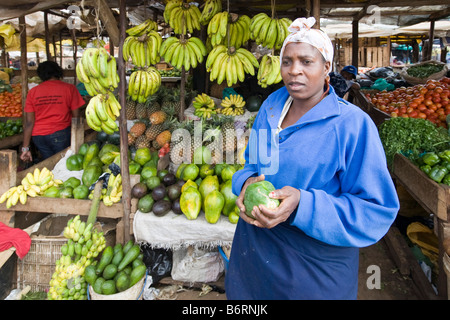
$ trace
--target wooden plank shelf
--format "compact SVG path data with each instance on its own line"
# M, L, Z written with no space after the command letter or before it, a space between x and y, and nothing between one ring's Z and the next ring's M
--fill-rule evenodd
M20 145L23 141L23 133L22 133L11 136L7 137L6 137L0 140L0 149L3 149L15 147Z

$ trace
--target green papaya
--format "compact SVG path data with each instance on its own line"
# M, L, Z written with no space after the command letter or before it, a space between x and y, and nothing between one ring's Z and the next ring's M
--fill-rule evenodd
M59 197L62 198L73 198L73 190L74 188L70 186L65 186L67 187L63 187L60 191Z
M200 168L199 174L202 179L204 178L208 175L213 175L214 173L214 169L213 165L209 164L202 164Z
M109 143L105 143L101 149L99 151L98 155L101 159L103 155L110 152L119 152L120 150L120 148L116 145Z
M223 208L225 203L225 199L221 192L218 190L213 190L208 194L204 200L205 216L206 220L210 223L212 224L216 223L219 219Z
M232 165L227 165L222 169L221 173L221 177L224 182L232 179L233 174L236 172L236 168Z
M74 188L73 191L73 197L76 199L85 199L87 198L89 194L89 190L88 186L81 184L80 185Z
M181 194L180 199L180 208L184 215L190 220L195 220L198 216L201 208L202 200L201 202L202 197L198 189L194 187L189 187Z
M232 192L232 182L233 181L229 180L222 184L220 191L224 197L225 201L224 208L223 206L222 212L225 216L229 216L229 214L235 210L237 196Z
M99 156L96 156L92 158L88 165L88 166L92 165L96 165L101 167L103 166L103 162L101 160Z
M89 187L98 180L98 179L102 173L102 168L98 166L94 165L92 165L85 168L82 177L82 181L85 186Z
M269 193L275 190L275 188L271 182L265 180L256 182L249 185L246 189L244 196L244 203L246 210L246 214L250 217L254 218L251 213L254 206L258 206L262 204L270 209L274 209L279 206L279 200L275 199L269 198Z
M60 196L60 190L59 188L55 186L52 186L46 190L45 191L43 195L45 197L59 198Z
M67 158L66 163L66 168L70 171L78 171L83 169L83 165L84 159L83 155L79 154L75 154Z
M90 145L84 157L83 164L83 169L85 169L88 165L91 160L96 156L98 156L99 152L99 149L98 144L94 143Z
M117 155L120 155L120 152L116 152L110 151L112 152L107 152L102 154L100 157L100 159L102 163L102 165L105 164L109 165L110 164L113 162Z
M178 166L175 176L176 174L176 178L181 179L182 174L185 168L188 164L187 163L183 163L179 165L179 168Z
M63 182L62 186L65 187L69 186L73 188L74 188L78 187L81 183L81 182L78 178L74 177L70 177L65 181Z
M89 147L90 146L86 143L83 143L80 147L78 151L78 154L82 155L84 158L84 156L86 153Z
M202 199L205 199L208 194L212 191L215 190L219 190L219 181L217 176L215 175L209 175L204 178L200 184L198 188L199 191ZM204 204L202 201L202 207L203 211L205 211Z

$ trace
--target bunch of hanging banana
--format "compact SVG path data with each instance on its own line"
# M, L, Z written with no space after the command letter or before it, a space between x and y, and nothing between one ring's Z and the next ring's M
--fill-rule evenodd
M129 36L125 39L123 47L123 57L125 61L129 61L130 57L133 64L138 67L143 67L158 63L160 61L160 57L159 53L162 42L162 38L160 34L153 30L151 30L143 35L139 36Z
M219 26L218 24L217 32L214 32L215 28L216 28L213 23L216 21L211 20L210 24L211 24L210 34L208 34L210 40L213 47L217 45L222 44L232 47L239 48L246 43L250 38L250 27L251 19L246 15L242 15L240 16L234 13L229 13L230 18L228 24L226 28L226 35L222 37L221 28L221 23L225 23L225 17L223 20L218 20ZM216 16L221 19L221 15L225 12L223 12Z
M229 87L238 82L238 81L243 82L245 79L245 74L255 75L255 68L259 68L259 63L253 54L249 51L241 47L237 49L233 47L228 48L224 45L218 45L212 49L208 56L205 64L207 72L210 72L210 81L216 80L219 85L225 80L226 80Z
M148 33L153 30L157 32L158 26L157 22L156 22L151 19L147 19L142 23L136 26L130 28L126 30L126 33L131 36L136 36L138 37Z
M170 15L173 9L182 5L183 4L183 0L167 0L165 6L165 8L163 14L164 19L165 23L169 23L170 17Z
M222 98L221 105L222 107L219 112L225 115L233 115L231 116L241 115L245 113L244 107L246 103L245 102L242 96L237 94L231 94L228 98L228 96L223 99Z
M270 18L267 14L263 13L259 13L251 19L250 30L250 36L252 40L255 40L256 44L265 46L270 49L280 49L282 46L285 39L289 33L288 28L292 22L290 19L286 18L276 19L278 18Z
M207 53L206 47L200 39L196 37L191 37L187 39L179 39L176 37L170 37L165 40L161 46L160 54L166 62L168 62L173 66L179 70L184 66L185 71L188 71L191 67L196 68L198 64L203 62L204 57Z
M206 119L210 118L213 114L217 114L217 110L215 109L215 105L214 101L211 97L204 93L200 94L198 94L193 101L193 105L195 109L194 114L195 115L202 118Z
M114 57L109 55L105 48L102 47L98 48L87 48L83 53L81 60L76 66L76 73L77 77L85 86L86 90L91 97L101 93L105 94L114 90L118 86L119 78L118 73L117 75L116 61Z
M53 172L45 167L41 170L36 167L32 174L30 171L22 180L20 185L12 187L2 194L0 198L0 203L6 202L6 209L16 205L19 201L21 204L25 204L28 196L33 197L39 196L43 194L45 190L49 188L54 185L58 186L64 182L59 179L54 179Z
M210 21L207 28L207 35L211 40L211 44L213 47L220 44L224 43L227 38L227 28L228 22L230 17L227 11L216 13Z
M222 11L222 1L220 0L206 0L204 4L203 9L201 13L200 22L203 25L207 25L214 15Z
M278 83L282 80L280 69L280 58L281 57L269 54L267 54L262 57L257 75L258 84L263 88L265 88L270 85Z
M192 33L196 30L200 30L201 28L200 21L201 13L198 7L194 4L184 3L175 1L177 2L169 2L166 6L164 13L165 20L170 26L176 34L183 34Z
M130 75L128 86L128 94L133 101L137 101L140 103L144 103L150 95L156 94L161 85L161 74L155 67L149 67L144 69L135 71Z
M91 98L86 108L86 120L89 127L98 132L103 131L108 134L111 134L118 130L118 126L116 122L116 118L120 115L120 111L121 107L115 96L111 93L106 94L98 94Z
M103 203L107 206L110 206L120 201L122 196L122 178L120 172L116 177L112 174L109 176L106 194L104 195L102 199Z

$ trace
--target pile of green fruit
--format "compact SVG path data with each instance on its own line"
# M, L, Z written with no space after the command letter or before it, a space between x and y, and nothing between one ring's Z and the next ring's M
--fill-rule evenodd
M450 185L450 150L446 150L439 152L429 152L425 153L419 158L418 163L419 167L429 178L438 183Z
M108 245L103 251L100 259L97 263L89 265L85 270L84 277L87 283L92 286L93 291L98 294L108 295L122 292L132 287L142 279L146 273L146 266L143 260L143 254L140 249L140 246L131 240L124 245L118 243L113 247Z
M180 77L181 75L181 71L175 68L171 68L173 69L159 70L158 69L159 73L160 71L161 77Z
M18 134L23 132L22 119L9 119L5 122L0 122L0 139Z

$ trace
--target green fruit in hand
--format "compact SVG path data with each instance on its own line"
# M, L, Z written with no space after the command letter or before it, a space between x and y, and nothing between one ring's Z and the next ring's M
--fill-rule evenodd
M269 181L264 180L262 181L256 182L249 185L246 189L244 196L244 203L246 210L246 214L250 217L254 218L251 213L254 206L258 206L262 204L270 209L274 209L279 206L279 200L270 198L268 194L276 189Z

